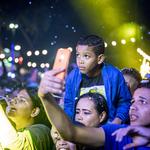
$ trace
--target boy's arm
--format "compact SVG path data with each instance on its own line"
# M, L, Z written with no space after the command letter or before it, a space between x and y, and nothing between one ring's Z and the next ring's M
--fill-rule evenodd
M42 80L40 84L38 93L41 100L47 113L48 117L50 121L55 127L63 139L72 142L79 143L88 145L93 146L100 146L104 145L105 137L104 130L101 128L90 128L74 126L69 119L65 114L62 109L58 106L53 97L48 93L51 92L52 87L55 87L55 82L50 81L44 82L45 78L42 78ZM49 70L49 77L54 79L55 74L59 72L60 72L60 70L56 71L51 70L50 72ZM51 89L49 86L46 85L51 85ZM46 83L48 84L45 84Z

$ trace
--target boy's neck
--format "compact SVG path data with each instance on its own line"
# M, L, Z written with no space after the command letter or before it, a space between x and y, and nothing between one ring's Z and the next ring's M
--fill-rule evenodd
M94 69L89 72L91 73L85 74L89 77L96 77L100 75L101 71L101 66L100 65L96 66L95 68L92 68Z

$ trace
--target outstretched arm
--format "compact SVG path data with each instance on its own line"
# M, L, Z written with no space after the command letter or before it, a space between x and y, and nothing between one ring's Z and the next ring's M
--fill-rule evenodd
M129 149L129 148L141 146L146 145L149 143L150 143L150 128L143 127L139 126L127 126L129 127L119 129L112 134L114 136L115 134L116 138L116 141L120 142L121 140L122 142L123 137L127 135L130 135L132 137L133 141L133 142L124 146L124 149Z
M46 73L42 79L40 84L38 93L41 100L43 104L51 123L55 126L57 130L63 139L72 142L79 143L88 145L93 146L101 146L104 144L105 136L104 132L102 128L92 128L80 127L73 125L62 109L59 107L50 93L53 93L54 90L54 88L56 93L60 93L63 88L63 81L55 77L56 74L62 71L63 70L60 69L56 70L52 70Z

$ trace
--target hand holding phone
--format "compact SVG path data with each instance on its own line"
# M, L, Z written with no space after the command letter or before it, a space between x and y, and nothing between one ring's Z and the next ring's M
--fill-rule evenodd
M59 49L58 49L55 59L54 63L53 68L54 69L64 68L65 70L65 71L58 74L56 76L61 79L64 79L67 72L67 70L69 63L70 58L72 50L72 48L61 48Z

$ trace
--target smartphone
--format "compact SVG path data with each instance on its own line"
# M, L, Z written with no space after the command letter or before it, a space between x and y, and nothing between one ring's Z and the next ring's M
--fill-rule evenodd
M61 79L64 79L67 72L67 70L69 63L70 58L72 50L72 48L68 47L70 48L61 48L57 50L57 52L54 63L53 68L54 69L65 68L65 71L58 74L56 76Z

